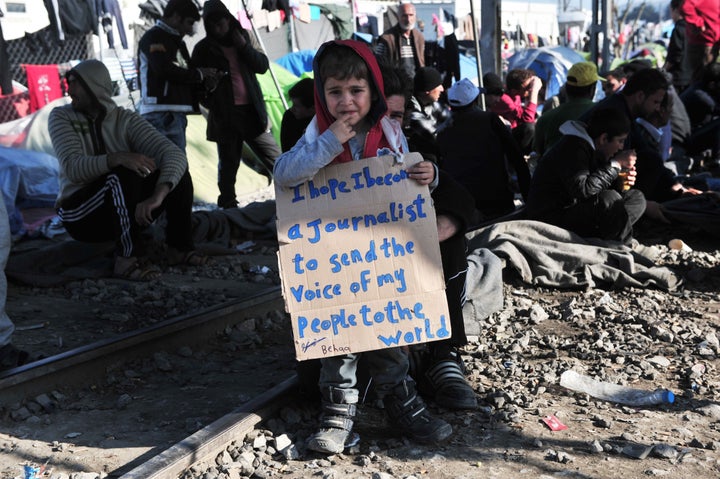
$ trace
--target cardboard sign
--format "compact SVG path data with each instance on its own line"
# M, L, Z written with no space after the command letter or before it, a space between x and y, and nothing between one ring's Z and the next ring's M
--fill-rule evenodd
M435 214L428 188L409 178L405 169L423 159L418 153L404 155L403 163L397 163L391 155L324 167L312 180L293 188L276 189L280 270L286 307L291 316L297 359L302 360L400 346L448 338L451 333L439 247Z

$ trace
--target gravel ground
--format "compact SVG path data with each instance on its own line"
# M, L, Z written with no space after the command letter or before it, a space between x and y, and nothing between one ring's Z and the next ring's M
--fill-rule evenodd
M666 248L673 232L647 227L637 234L643 244L657 246L660 261L685 277L685 288L675 295L653 289L589 290L573 291L530 287L508 272L504 283L505 306L482 324L483 335L464 348L468 376L481 401L478 411L451 412L431 403L432 410L453 424L454 434L444 444L428 447L410 443L389 430L381 410L363 406L356 423L362 441L344 454L324 457L305 449L305 440L315 427L318 410L314 402L298 403L216 456L215 460L187 472L183 479L233 479L243 477L395 478L556 477L598 478L662 476L676 478L720 477L720 412L717 374L719 343L716 331L720 322L720 255L715 241L693 231L683 231L683 238L694 250L682 253ZM237 361L248 348L258 348L262 344L287 345L287 351L274 353L271 364L284 373L292 367L290 342L283 312L279 312L224 335L214 356L187 351L175 351L109 372L104 382L76 390L48 391L49 407L43 407L44 398L30 398L22 403L0 406L0 478L22 477L20 464L48 456L56 466L51 477L81 479L103 477L130 455L126 450L141 445L134 458L151 449L162 450L186 433L244 401L232 380L247 371L248 365ZM647 389L668 388L678 396L673 405L636 408L601 401L584 394L572 393L558 385L560 374L570 368L600 380ZM202 307L210 296L192 292L216 281L217 265L171 272L173 277L189 276L190 289L160 288L149 299L132 290L133 308L124 304L126 319L115 323L111 317L98 318L106 324L136 324L148 320L142 305L186 301L178 308ZM85 308L112 283L74 283L61 290L79 308ZM252 281L251 264L239 256L227 258L227 274L238 272L233 282ZM202 379L169 380L168 363L172 370L198 368ZM553 432L541 419L553 415L568 428ZM109 415L118 417L124 410L132 412L132 425L108 421ZM103 310L124 307L113 303L118 294L105 294L102 300ZM11 289L11 293L43 297L43 290ZM272 261L275 248L266 245L257 257ZM211 302L232 296L229 291L215 288ZM199 390L206 392L202 406L188 400ZM223 397L210 387L224 376L232 379L222 383ZM68 425L66 418L83 411L83 422ZM100 430L98 439L73 433ZM263 281L276 282L277 266ZM159 406L173 416L151 413ZM163 429L175 429L175 436L162 436ZM237 363L228 367L225 356Z

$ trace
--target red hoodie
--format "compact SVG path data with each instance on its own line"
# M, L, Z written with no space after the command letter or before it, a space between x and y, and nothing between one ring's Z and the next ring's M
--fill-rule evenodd
M328 111L324 95L324 79L320 76L319 61L327 48L347 47L351 49L362 58L367 65L371 77L367 79L373 90L374 99L368 114L372 125L366 136L363 152L363 158L375 157L379 148L391 147L383 132L380 121L388 110L383 93L384 86L379 66L374 55L368 46L362 42L351 40L335 40L322 45L315 56L313 62L313 66L315 82L315 89L314 100L319 134L323 133L336 120ZM348 162L353 160L348 144L346 143L342 146L344 151L333 160L331 164Z
M720 41L720 0L685 0L681 5L680 10L686 21L687 25L687 40L689 44L712 46Z

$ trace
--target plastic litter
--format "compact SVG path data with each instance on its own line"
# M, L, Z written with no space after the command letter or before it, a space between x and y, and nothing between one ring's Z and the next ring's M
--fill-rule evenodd
M670 404L674 402L675 397L672 391L665 389L657 389L653 391L628 387L600 381L594 379L571 370L567 370L561 376L560 381L560 385L571 390L587 394L595 398L629 406L646 406L664 404Z

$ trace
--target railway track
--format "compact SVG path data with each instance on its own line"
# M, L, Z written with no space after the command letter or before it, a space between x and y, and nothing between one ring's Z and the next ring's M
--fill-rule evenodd
M57 390L81 390L91 385L102 384L109 370L123 368L123 364L150 358L158 351L176 351L181 348L192 348L196 354L225 332L233 330L249 318L261 318L284 309L279 286L275 286L243 299L234 301L196 313L169 319L147 327L82 346L36 362L0 373L0 404L6 405ZM114 461L110 466L102 459L95 464L73 465L49 458L44 461L40 454L28 463L42 463L46 461L58 472L105 471L110 477L137 478L176 478L185 469L217 452L229 443L242 437L266 417L276 411L291 397L297 380L289 366L293 351L289 344L280 348L270 345L243 353L243 364L252 365L249 369L258 375L253 379L260 383L238 388L234 395L246 399L241 406L227 410L227 401L218 401L216 417L206 416L201 429L186 437L179 438L177 433L162 441L168 447L156 445L160 440L148 441L152 447L125 456L125 460ZM181 385L175 395L192 394L193 389L202 379L182 379L174 382L188 385L184 393ZM283 359L266 365L262 364L273 349L281 350ZM110 426L132 421L125 418L127 410L123 408L112 418ZM230 365L238 359L228 359L228 363L217 366L222 369L242 371L248 367ZM62 424L65 417L73 414L73 410L62 410L55 413L64 417L52 420ZM133 397L146 397L149 393L135 391ZM153 428L162 429L163 420L159 419ZM184 413L178 408L178 419L182 420ZM6 461L0 452L0 462ZM138 436L136 443L143 442Z

